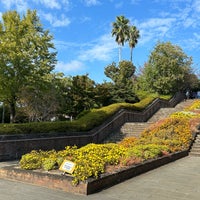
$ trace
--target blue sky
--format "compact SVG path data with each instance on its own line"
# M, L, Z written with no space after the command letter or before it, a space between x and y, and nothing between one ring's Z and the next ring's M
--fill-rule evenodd
M16 10L21 14L25 13L27 9L36 10L44 29L49 29L50 33L54 36L54 43L58 53L57 58L58 62L55 69L56 72L62 72L67 76L82 75L88 73L90 78L99 83L108 80L104 74L104 68L113 62L118 62L118 47L115 41L115 38L111 36L112 26L112 22L116 21L116 16L123 15L130 20L131 24L136 26L139 31L141 36L136 47L133 51L133 62L138 71L148 59L150 53L153 49L158 41L162 42L169 41L173 44L179 45L187 55L193 57L193 68L195 73L200 74L200 0L0 0L0 20L3 13L9 10ZM122 49L122 60L130 60L130 50L127 44Z

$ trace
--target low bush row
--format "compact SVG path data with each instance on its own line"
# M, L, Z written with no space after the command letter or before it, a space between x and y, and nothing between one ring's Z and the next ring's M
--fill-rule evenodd
M134 104L126 103L118 103L103 107L99 109L93 109L83 114L85 115L79 115L82 116L78 119L71 122L71 121L46 122L34 122L30 123L14 124L0 124L0 135L19 134L27 134L54 133L75 132L79 132L91 130L93 128L99 125L103 122L108 118L121 109L125 108L124 109L140 111L147 107L156 97L155 94L144 99L139 102ZM163 96L160 98L169 98L169 96Z

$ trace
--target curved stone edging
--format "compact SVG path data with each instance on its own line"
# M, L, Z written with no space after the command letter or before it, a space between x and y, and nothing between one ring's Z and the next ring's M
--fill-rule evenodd
M88 195L109 187L146 172L154 169L171 162L184 157L188 155L188 150L175 153L152 160L149 160L139 164L128 167L129 168L119 170L110 174L102 174L100 178L96 179L92 178L88 179L88 181L79 183L76 187L72 185L73 176L68 176L62 175L61 172L56 174L40 172L41 171L23 170L16 166L8 166L0 168L0 178L9 179L28 183L49 188L62 190L63 191L72 193Z

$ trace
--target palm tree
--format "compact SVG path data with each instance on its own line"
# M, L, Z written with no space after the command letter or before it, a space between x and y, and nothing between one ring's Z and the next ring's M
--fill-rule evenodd
M129 45L131 53L131 56L130 59L132 63L132 55L133 49L136 45L138 41L139 36L140 38L139 31L135 26L130 26L129 31L129 36L128 41L129 39Z
M119 63L121 60L121 50L123 45L124 47L124 43L128 40L129 36L129 20L127 19L123 16L117 16L116 18L116 22L114 22L112 23L113 27L112 32L112 36L116 36L115 42L116 41L118 43L119 47Z

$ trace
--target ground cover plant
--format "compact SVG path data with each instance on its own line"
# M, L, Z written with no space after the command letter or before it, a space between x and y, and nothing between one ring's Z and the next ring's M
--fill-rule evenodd
M81 181L85 181L91 177L98 178L101 174L110 173L116 170L128 167L128 166L143 162L150 159L154 159L172 153L188 149L192 139L192 133L200 122L200 114L195 112L200 107L200 102L198 99L190 108L186 108L184 111L172 114L171 116L154 124L143 132L140 138L136 138L132 137L123 139L120 143L96 144L89 144L83 147L79 148L75 146L67 146L64 150L60 151L51 150L51 151L33 151L27 154L23 155L20 161L20 167L27 170L42 169L48 171L54 169L58 169L65 158L76 163L75 169L72 175L74 178L73 183L77 184Z

